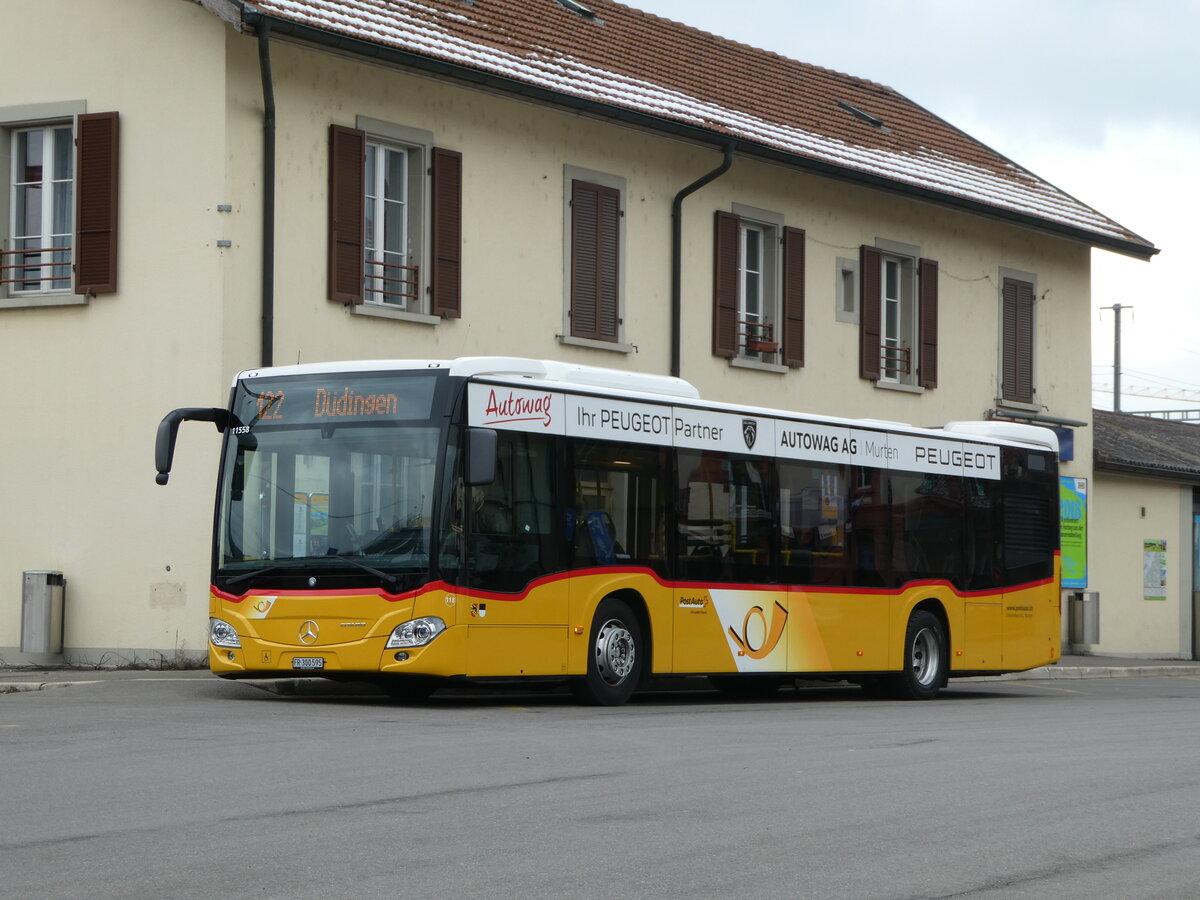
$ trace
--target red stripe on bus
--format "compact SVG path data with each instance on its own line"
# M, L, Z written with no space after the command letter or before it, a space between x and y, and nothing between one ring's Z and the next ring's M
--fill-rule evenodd
M504 593L456 587L441 580L430 582L415 589L396 594L369 588L332 590L287 590L255 589L240 595L230 594L211 585L211 593L226 602L239 603L251 597L264 596L318 596L341 597L376 596L388 602L402 602L432 591L439 591L499 602L520 602L537 589L568 579L599 575L638 575L649 577L664 589L719 591L752 591L897 596L920 587L942 587L963 598L995 596L1047 586L1055 582L1052 577L1003 588L980 590L959 590L949 581L942 579L915 580L896 588L849 586L751 583L719 583L695 581L667 581L651 569L639 567L595 567L543 576L531 582L519 593Z

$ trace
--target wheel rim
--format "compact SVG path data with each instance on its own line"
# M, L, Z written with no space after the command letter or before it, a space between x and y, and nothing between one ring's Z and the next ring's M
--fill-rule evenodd
M937 634L930 628L922 628L914 637L912 649L912 669L915 680L922 686L930 686L936 678L940 667L940 659L941 649Z
M635 662L635 647L633 635L621 621L612 619L605 622L598 631L595 648L596 668L602 680L609 685L619 685L632 672Z

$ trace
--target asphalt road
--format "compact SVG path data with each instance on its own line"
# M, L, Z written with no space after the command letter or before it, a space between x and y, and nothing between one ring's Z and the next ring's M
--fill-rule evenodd
M664 897L875 898L1190 898L1197 895L1200 850L1200 676L958 683L933 702L870 701L849 687L805 689L765 702L735 702L705 691L650 694L614 709L583 708L556 694L441 695L422 705L400 705L373 696L285 697L198 673L127 674L92 683L0 696L0 898Z

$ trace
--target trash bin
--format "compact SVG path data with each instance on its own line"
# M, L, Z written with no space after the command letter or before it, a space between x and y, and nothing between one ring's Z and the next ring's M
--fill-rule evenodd
M1094 644L1099 643L1099 592L1075 592L1070 596L1068 612L1068 632L1069 640L1072 645Z
M63 642L63 613L65 580L62 572L42 571L25 571L23 575L21 652L35 654L61 654Z

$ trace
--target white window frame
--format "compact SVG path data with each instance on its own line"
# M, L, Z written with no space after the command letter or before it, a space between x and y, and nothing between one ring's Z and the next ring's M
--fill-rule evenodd
M354 126L365 134L366 156L364 163L364 217L363 230L364 280L363 302L350 307L354 314L402 319L436 325L441 319L430 314L431 304L430 276L431 272L430 173L433 142L433 133L359 115ZM386 221L384 214L389 201L402 205L403 250L399 251L403 265L416 267L414 296L407 299L395 299L400 272L385 268L377 262L397 262L387 257L394 252L386 250L387 238L379 230ZM386 167L380 164L384 154L403 153L405 173L401 189L388 198L383 193ZM368 224L373 221L377 227L374 236ZM369 166L373 155L376 165L373 173Z
M71 197L68 207L69 220L65 237L70 247L74 241L75 196L77 175L74 171L75 155L74 139L77 132L76 117L87 112L86 101L79 100L15 106L0 107L0 200L3 210L0 226L0 249L10 251L15 249L17 158L17 133L41 130L45 132L66 127L70 129L69 157L71 169ZM74 294L73 247L65 262L42 264L47 275L52 268L66 266L67 275L58 286L42 284L28 290L11 284L0 284L0 309L72 305L86 305L87 298ZM54 246L43 241L51 235L45 230L53 224L53 190L43 190L42 205L43 236L39 246ZM0 281L16 276L15 270L1 270ZM4 256L5 264L10 264L16 257Z
M788 371L781 363L783 302L782 247L785 219L782 214L734 202L730 211L739 218L738 243L738 273L737 351L731 363L736 365L749 363L779 371ZM781 348L774 351L750 350L746 344L754 325L769 326L773 341ZM748 247L752 233L759 236L760 260L757 269L751 268ZM750 290L756 279L759 293L757 311L751 308Z
M917 263L920 257L919 247L877 238L875 245L881 252L880 290L880 333L881 351L879 384L917 387L919 366L919 300ZM898 371L881 347L891 347L894 351L894 359L902 359L907 350L908 372ZM888 275L890 267L895 274L894 296L889 296ZM889 325L889 311L895 311L894 321Z

